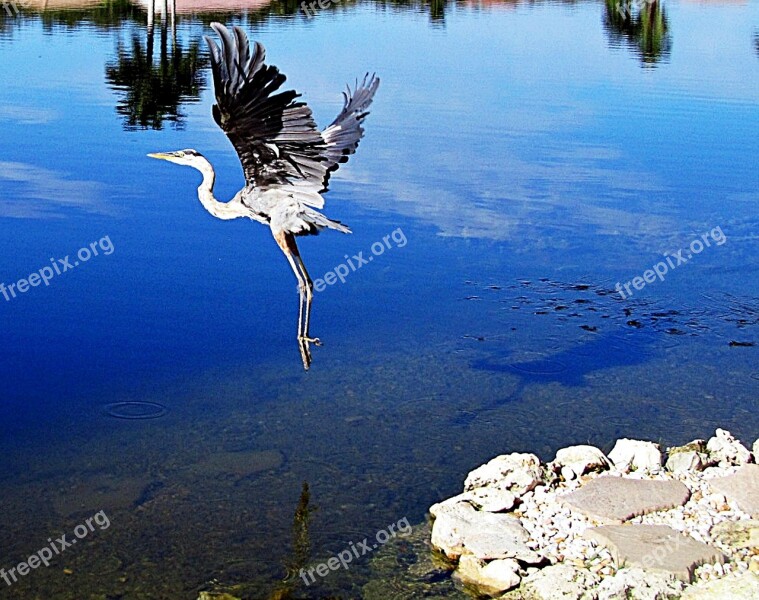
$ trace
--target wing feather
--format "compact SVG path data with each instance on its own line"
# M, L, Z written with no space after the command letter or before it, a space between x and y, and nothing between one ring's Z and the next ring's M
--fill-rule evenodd
M295 100L301 96L294 90L278 92L286 79L275 66L265 65L265 50L259 42L251 45L244 31L236 26L231 31L217 22L210 25L219 36L220 46L212 39L206 38L210 51L216 100L213 110L214 119L230 139L240 157L248 184L260 187L291 184L294 180L305 179L320 187L329 167L324 156L325 142L314 121L310 108L305 103Z
M315 124L311 110L294 90L279 91L287 78L275 66L265 65L265 48L257 42L251 44L245 32L240 27L233 27L231 31L218 22L210 25L219 37L219 44L206 36L210 52L216 101L212 112L215 120L233 144L241 161L248 184L259 188L288 187L313 206L322 202L317 194L326 190L330 174L355 151L364 133L363 124L379 84L379 78L367 74L359 85L358 79L353 89L349 85L343 95L343 108L329 127L320 132Z
M374 74L370 77L367 72L360 86L357 79L353 91L348 85L346 92L342 93L344 100L343 108L336 118L322 133L326 146L321 155L326 159L328 171L323 184L326 189L330 174L349 158L355 152L364 133L363 124L380 82L379 78Z

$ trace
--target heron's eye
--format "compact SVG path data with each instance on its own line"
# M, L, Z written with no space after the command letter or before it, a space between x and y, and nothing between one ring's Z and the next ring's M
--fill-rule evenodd
M182 158L185 157L185 153L181 151L179 152L178 153L178 157Z

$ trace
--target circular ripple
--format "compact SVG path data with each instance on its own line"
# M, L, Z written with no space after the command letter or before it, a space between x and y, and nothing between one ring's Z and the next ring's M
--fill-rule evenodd
M135 420L154 419L162 417L168 412L166 407L160 404L152 402L132 401L126 401L109 404L105 406L105 410L108 415L115 418L130 420Z

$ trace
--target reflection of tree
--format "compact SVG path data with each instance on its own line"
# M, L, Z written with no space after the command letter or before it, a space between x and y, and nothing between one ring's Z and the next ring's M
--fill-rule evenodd
M73 2L71 7L48 7L46 3L37 2L33 3L26 0L0 0L0 36L8 37L13 29L20 28L23 23L32 19L40 21L45 32L51 32L58 28L66 28L75 29L83 26L90 26L106 30L119 27L126 21L143 22L144 10L135 5L131 0L101 0L96 4L89 5L85 3L80 7L76 7ZM8 10L3 8L6 1L8 2Z
M132 21L137 23L144 22L144 10L137 6L130 0L102 0L99 4L78 8L74 6L65 8L45 8L39 11L38 15L47 31L51 31L55 27L61 27L80 28L84 23L103 29L108 29L121 26L124 21Z
M625 0L605 0L606 9L605 14L604 27L613 41L625 41L639 53L644 64L653 66L669 54L671 46L671 39L669 34L667 18L663 8L658 0L637 0L633 3Z
M295 592L301 585L300 571L306 567L311 555L311 543L309 529L311 514L315 509L310 506L310 494L308 482L304 482L298 504L295 510L292 527L292 554L290 558L286 559L284 565L286 576L280 585L268 596L268 600L290 600L296 598Z
M759 56L759 31L757 31L754 36L754 42L756 51Z
M373 3L382 6L389 6L399 12L407 11L418 12L429 12L430 17L430 21L433 26L445 26L445 11L450 0L374 0Z
M148 26L147 42L144 46L138 33L133 34L130 49L119 44L117 60L106 65L106 79L113 88L124 94L117 107L117 112L124 117L126 129L146 128L161 129L166 121L170 122L176 127L181 127L183 115L180 111L180 103L198 99L205 83L203 70L208 60L200 52L200 42L196 39L186 50L174 37L169 51L168 29L164 21L160 33L160 52L158 58L154 60L154 30Z

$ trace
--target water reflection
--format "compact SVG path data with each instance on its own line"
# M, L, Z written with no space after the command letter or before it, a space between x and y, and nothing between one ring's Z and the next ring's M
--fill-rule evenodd
M117 59L106 66L106 79L109 85L122 96L116 110L124 119L125 129L161 129L167 121L177 128L181 128L183 115L180 110L181 103L197 101L205 85L204 69L208 59L201 53L199 40L192 40L186 48L177 40L175 14L171 11L171 27L165 18L161 24L158 56L154 57L155 36L153 24L153 3L148 12L148 23L145 43L141 39L139 33L134 33L129 47L119 43ZM171 32L171 43L169 44L169 28Z
M65 27L70 28L78 28L85 25L107 30L119 27L126 22L142 22L142 10L129 0L76 0L72 1L60 0L49 2L45 0L26 1L25 7L28 12L38 14L46 31L51 31L55 28Z
M331 2L321 9L316 2L315 10L304 13L302 0L251 0L140 0L61 0L51 3L44 0L18 0L19 12L11 16L0 10L0 33L6 33L12 29L11 21L38 15L47 30L56 26L77 27L84 24L106 29L114 28L126 21L152 23L155 14L164 20L174 22L177 15L192 14L198 22L209 24L214 21L226 22L232 17L251 27L273 18L306 20L319 17L334 11L346 11L362 4L347 1ZM669 55L671 45L668 18L660 1L642 0L605 0L603 25L614 45L627 46L640 56L644 65L652 66ZM446 12L452 6L465 6L480 10L496 6L514 7L520 4L520 0L490 0L486 3L461 0L367 0L367 2L395 12L428 13L431 25L444 27ZM132 43L131 58L124 66L126 71L152 68L150 60L141 58L153 47L149 39L145 46ZM148 123L140 126L140 119L134 119L133 126L152 127L150 117ZM125 52L120 50L120 62L123 62ZM759 53L759 36L755 41Z
M270 600L283 600L294 598L294 594L301 585L300 573L307 565L311 557L311 541L309 531L311 514L315 509L310 506L310 491L308 483L304 482L302 486L301 494L294 514L292 526L292 540L291 557L285 559L283 566L287 575L270 596Z
M639 54L644 65L649 66L654 66L669 55L671 44L668 22L664 9L658 0L637 0L633 3L629 0L605 0L605 13L604 26L613 44L620 45L624 42Z

